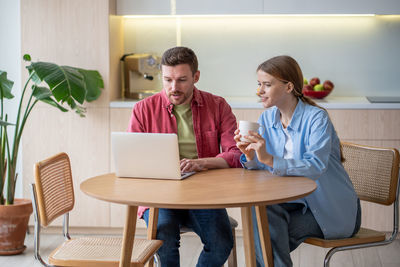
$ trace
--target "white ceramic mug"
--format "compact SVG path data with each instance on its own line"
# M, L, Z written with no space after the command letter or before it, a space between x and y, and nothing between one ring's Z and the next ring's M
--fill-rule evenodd
M246 121L241 120L240 122L239 120L239 127L238 127L242 136L241 141L247 142L251 142L245 138L244 137L244 136L249 135L249 131L258 132L259 132L260 127L262 129L261 131L261 135L263 134L265 130L263 126L256 122Z

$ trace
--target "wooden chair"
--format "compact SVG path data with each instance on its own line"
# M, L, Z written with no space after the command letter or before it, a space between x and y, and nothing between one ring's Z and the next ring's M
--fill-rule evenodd
M350 238L332 240L328 240L317 238L309 238L304 241L307 243L326 248L332 248L327 254L324 261L324 266L328 267L330 259L335 252L353 249L384 245L390 244L395 239L398 232L399 220L399 208L398 204L399 186L398 177L399 179L399 153L397 149L382 148L360 145L349 143L342 143L342 147L345 160L344 166L350 177L358 197L362 200L388 206L393 204L394 214L393 230L391 235L386 238L386 234L372 229L361 228L357 234Z
M237 228L238 224L238 223L235 219L230 216L229 215L229 219L232 231L233 237L233 241L234 241L232 250L229 256L227 261L228 265L228 267L237 267L237 257L236 244L236 240L235 229ZM190 228L186 227L182 227L180 231L181 233L181 234L189 232L193 232L194 231Z
M64 153L60 153L35 164L34 168L35 184L31 184L32 199L34 210L35 227L34 236L34 257L44 266L83 266L87 267L96 266L119 266L122 243L122 238L116 237L86 237L71 239L68 229L69 227L69 212L74 208L74 196L73 183L70 165L70 161L68 155ZM40 255L40 231L42 226L46 227L55 219L64 214L63 233L65 241L49 255L49 261L50 265L43 260ZM132 257L131 267L137 267L142 266L156 255L157 250L161 247L163 241L155 240L135 239ZM155 260L158 265L160 260Z

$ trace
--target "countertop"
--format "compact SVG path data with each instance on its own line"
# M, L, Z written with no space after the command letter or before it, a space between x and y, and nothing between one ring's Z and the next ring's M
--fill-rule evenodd
M319 105L327 109L400 109L400 103L370 103L366 97L341 97L329 96L324 99L319 100L315 100ZM224 97L233 109L263 109L262 104L258 102L258 98L255 96L253 97ZM138 100L118 100L110 102L110 108L132 108Z

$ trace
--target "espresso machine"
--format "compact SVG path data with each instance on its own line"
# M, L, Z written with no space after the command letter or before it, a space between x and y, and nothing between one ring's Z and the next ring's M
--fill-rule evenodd
M122 98L137 99L142 99L158 92L162 89L161 72L160 68L161 58L150 54L139 54L134 53L130 54L125 54L121 59L121 75L122 93L121 91Z

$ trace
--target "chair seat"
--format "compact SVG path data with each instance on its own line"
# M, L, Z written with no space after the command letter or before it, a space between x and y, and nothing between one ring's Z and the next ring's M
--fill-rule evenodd
M114 266L118 267L121 254L122 238L114 237L81 237L83 238L71 239L66 241L49 255L49 260L50 264L61 266L85 266L89 267L102 266ZM142 266L149 260L162 244L162 241L158 240L135 239L132 254L132 258L131 267Z
M233 229L237 228L238 224L238 223L235 219L230 216L229 215L229 220L231 228ZM192 232L193 230L191 228L184 226L180 228L180 232L183 233Z
M377 242L385 240L386 236L385 233L365 228L360 228L359 232L354 236L350 238L338 239L329 240L318 238L309 238L304 241L306 243L326 248L345 246L360 244Z

